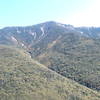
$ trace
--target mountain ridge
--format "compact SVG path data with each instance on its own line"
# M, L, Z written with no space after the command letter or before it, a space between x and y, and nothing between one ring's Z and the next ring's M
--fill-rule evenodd
M2 44L14 46L16 47L25 49L31 56L34 59L45 65L49 68L66 77L76 81L80 83L81 84L93 89L100 90L100 84L99 80L100 80L99 76L100 76L99 60L100 54L99 50L100 44L100 28L94 27L75 27L71 25L62 24L57 22L55 22L49 21L51 22L47 22L31 26L25 27L17 27L5 28L1 30L0 31L0 44Z

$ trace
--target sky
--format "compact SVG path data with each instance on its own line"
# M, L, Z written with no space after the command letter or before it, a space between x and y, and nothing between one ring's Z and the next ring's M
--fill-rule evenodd
M54 21L66 24L70 24L76 26L95 26L100 27L100 21L99 23L100 15L100 0L0 0L0 28L6 27L9 26L25 26L32 25L48 21Z

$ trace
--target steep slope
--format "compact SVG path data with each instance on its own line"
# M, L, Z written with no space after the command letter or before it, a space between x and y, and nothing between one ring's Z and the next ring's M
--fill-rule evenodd
M99 100L100 98L100 94L97 93L92 90L80 85L75 82L65 78L58 74L46 68L46 67L31 59L27 52L11 47L4 46L0 46L0 100Z
M56 23L56 22L51 21L49 22L43 23L31 26L23 27L8 27L1 29L0 30L0 44L13 45L15 45L19 47L22 47L30 49L31 48L34 46L35 46L42 40L45 38L47 42L47 43L51 42L59 36L60 32L65 32L66 30L66 28L68 28L67 32L69 29L70 26L64 25L66 26L61 26L61 25ZM53 34L54 31L56 31L56 34Z
M0 44L12 45L13 46L20 47L26 49L29 54L30 52L31 57L39 61L43 64L47 66L49 68L66 77L74 80L80 83L81 84L93 89L100 91L100 28L92 27L80 27L76 28L70 25L61 24L56 22L50 21L52 22L41 23L41 24L25 27L8 27L0 30Z
M46 37L45 37L39 42L35 45L34 44L30 53L31 54L33 58L35 58L43 64L45 64L49 68L55 71L64 76L72 79L90 88L95 89L99 91L100 89L100 58L100 51L99 53L100 47L100 28L92 28L94 27L88 28L75 28L72 26L63 26L63 24L53 23L49 23L47 33L48 33Z
M42 63L47 66L51 69L66 77L70 78L88 87L93 89L100 90L100 56L100 39L94 39L86 37L82 37L76 34L79 34L77 33L73 33L71 32L66 35L62 35L62 37L61 38L54 41L50 44L49 43L46 52L41 53L40 55L36 56L36 59L40 61Z

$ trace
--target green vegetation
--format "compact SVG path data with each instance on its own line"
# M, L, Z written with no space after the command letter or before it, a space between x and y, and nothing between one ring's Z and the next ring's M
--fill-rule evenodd
M36 61L32 60L28 53L23 50L14 48L15 47L0 46L0 100L99 100L100 98L100 94L92 90L80 85L79 84L64 77L60 75L55 72L50 70L41 64Z
M47 66L51 69L66 77L74 80L80 83L81 84L93 89L100 90L100 41L99 39L95 39L80 37L74 34L74 33L70 33L68 34L62 37L62 38L58 40L56 44L51 48L46 50L46 52L44 52L39 55L38 55L36 59L40 61L43 64Z
M97 91L100 91L100 28L90 27L84 27L76 28L70 25L66 25L54 22L47 22L45 23L44 23L32 26L24 27L8 27L0 30L0 44L3 44L17 47L25 50L30 54L31 58L32 58L38 61L50 69L65 77L73 80L87 87ZM13 58L9 58L12 59L12 63L11 63L7 65L9 67L13 63L17 61L17 59L13 62ZM15 70L20 70L24 71L21 69L17 69ZM9 56L7 57L12 56L7 54L6 57L7 55ZM0 58L0 59L2 63L2 58ZM23 61L22 66L24 62L25 61ZM20 73L20 71L17 72ZM5 57L4 58L6 61ZM16 65L17 67L17 62ZM2 64L1 65L3 68Z

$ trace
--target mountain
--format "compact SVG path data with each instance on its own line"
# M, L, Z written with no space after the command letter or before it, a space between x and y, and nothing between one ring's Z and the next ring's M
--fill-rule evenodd
M25 47L23 48L27 47L27 48L31 47L35 45L39 42L46 37L47 37L51 38L48 36L52 36L50 37L54 39L51 39L50 41L50 39L46 42L49 42L57 38L57 37L59 35L56 34L51 34L54 32L52 31L57 31L58 28L60 28L58 32L59 32L58 34L60 33L61 31L63 31L61 32L66 31L65 27L69 29L69 27L71 27L70 25L66 26L68 25L63 26L63 23L61 27L61 25L56 23L56 22L51 21L49 22L43 23L36 25L24 27L7 27L0 30L0 44L13 45L15 45L21 47Z
M47 66L51 69L66 77L74 80L90 88L95 89L99 91L100 89L100 52L100 32L100 28L90 28L91 32L92 30L91 35L88 31L88 28L85 29L88 33L85 32L83 27L80 32L79 30L81 29L66 31L68 30L62 32L59 26L57 30L54 30L52 27L53 31L51 35L51 33L41 41L35 46L33 48L32 53L33 57L37 59L39 61L43 64ZM50 40L50 37L53 37L52 40L54 37L53 33L54 34L58 35L55 39L48 43L47 44L47 40ZM95 36L93 35L94 33L95 35ZM56 33L58 30L57 34ZM63 31L63 28L62 29ZM35 57L34 56L35 54Z
M0 100L99 100L100 98L100 94L77 83L64 77L49 69L43 65L32 59L31 58L30 56L25 50L16 48L9 46L0 45Z
M46 66L50 69L65 77L69 78L78 82L79 83L92 89L100 91L100 28L98 27L75 27L71 25L67 25L51 21L49 22L43 23L31 26L23 27L7 27L0 30L0 44L3 44L17 47L25 50L30 54L32 58L38 61Z

